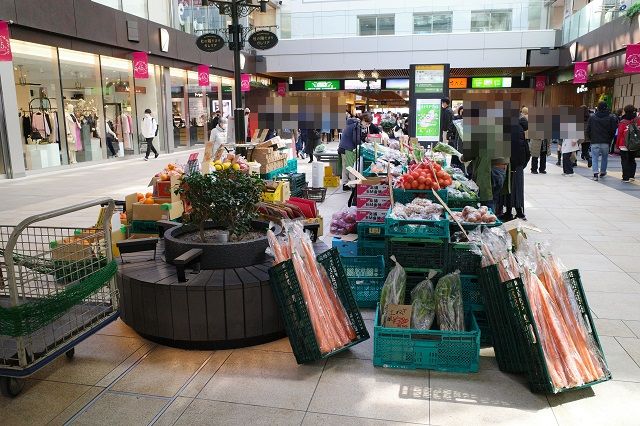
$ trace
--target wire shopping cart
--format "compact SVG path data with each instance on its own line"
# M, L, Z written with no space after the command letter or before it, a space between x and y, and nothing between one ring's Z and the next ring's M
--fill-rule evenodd
M64 353L71 359L74 354L74 346L118 317L118 295L114 277L118 267L112 257L110 221L114 210L114 200L105 198L29 217L16 226L0 226L0 391L7 396L19 395L24 383L23 378L30 375ZM87 228L41 226L41 222L103 205L97 226Z

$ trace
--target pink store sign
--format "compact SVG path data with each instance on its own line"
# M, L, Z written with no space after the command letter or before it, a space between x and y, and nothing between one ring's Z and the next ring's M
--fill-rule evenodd
M209 72L209 67L206 65L200 65L197 67L199 86L202 87L207 87L210 85Z
M546 76L536 76L535 83L535 91L538 92L544 92L546 87Z
M586 84L588 81L588 70L589 62L574 62L574 73L573 84Z
M149 78L148 65L148 56L146 52L132 52L132 57L134 72L134 79L145 79Z
M250 74L241 74L241 90L242 92L246 92L250 91Z
M0 21L0 61L12 61L12 54L10 42L10 34L8 24L8 22L4 21Z
M624 71L626 73L640 73L640 44L629 44L626 49L626 53Z

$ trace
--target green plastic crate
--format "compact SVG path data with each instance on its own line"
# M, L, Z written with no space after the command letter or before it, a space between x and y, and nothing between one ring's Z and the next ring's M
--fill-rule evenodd
M471 243L450 243L448 247L447 258L447 270L451 272L459 270L461 274L470 275L478 275L481 267L481 256L478 251L473 250L475 244Z
M316 338L292 261L285 261L269 269L270 283L277 304L284 321L286 330L297 362L300 364L312 362L327 358L365 340L370 337L356 303L338 253L334 248L317 256L317 260L325 269L333 287L345 309L356 334L356 339L344 347L325 354L320 353Z
M259 176L264 180L276 180L279 175L282 175L290 173L288 165L285 165L284 167L276 169L270 172L263 174Z
M342 256L341 258L346 274L357 304L361 308L371 308L376 306L380 299L380 293L386 277L385 270L384 256Z
M480 310L484 310L484 300L480 288L479 279L477 275L460 275L462 291L462 296L465 309Z
M448 240L450 235L449 216L445 211L443 214L443 219L437 220L405 219L399 219L392 217L392 209L389 209L385 219L385 235L388 237L401 237L424 238L438 238Z
M451 331L404 329L383 327L380 322L381 318L380 306L378 306L374 327L374 345L373 362L374 366L414 370L419 369L427 369L441 371L466 373L477 372L479 367L480 331L474 315L469 312L465 312L465 319L466 331Z
M526 373L528 369L525 350L526 344L516 325L514 317L512 313L504 284L500 280L496 265L491 265L480 270L480 288L485 304L485 310L492 336L492 342L497 362L500 370L509 373Z
M524 336L527 345L525 349L528 365L528 382L532 392L553 394L590 387L594 385L612 379L611 372L605 369L605 377L580 386L554 390L544 356L537 325L534 321L530 303L522 280L516 279L504 283L510 304L511 313L516 319L516 323L519 328L519 333ZM591 334L599 352L604 355L587 302L578 270L571 270L565 274L574 292L577 304Z
M439 202L433 194L432 190L407 190L399 188L393 188L393 198L394 202L405 204L410 202L416 198L425 198L435 202L439 204ZM446 189L438 190L437 192L441 199L446 203L448 203L448 193Z
M472 310L481 333L480 340L481 347L489 347L493 346L493 340L491 330L486 312L486 311L477 309L479 310Z
M390 256L395 256L397 261L405 268L432 269L445 269L446 265L447 241L439 239L390 238L386 238L386 261L389 266L393 266L393 262L390 262Z
M360 237L357 241L358 252L358 256L372 256L385 255L386 246L384 238L380 239L361 239Z
M447 204L450 209L462 209L467 206L471 206L477 208L479 201L478 199L456 198L449 197L447 203Z
M286 166L288 173L297 173L298 167L298 161L295 159L289 159Z
M358 223L357 227L358 239L380 239L385 237L385 223L368 223L363 222Z
M133 220L130 226L130 233L151 234L158 234L158 228L157 221L153 221Z

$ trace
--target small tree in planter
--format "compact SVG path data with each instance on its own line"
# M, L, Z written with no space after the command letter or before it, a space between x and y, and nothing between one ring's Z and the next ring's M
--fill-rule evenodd
M181 184L176 193L181 194L191 205L191 211L183 217L184 223L196 225L199 230L201 241L206 243L205 226L206 222L210 221L221 228L228 230L230 236L240 236L250 231L252 222L256 216L256 205L260 200L264 188L264 184L261 179L229 168L212 174L203 174L196 172L183 176Z

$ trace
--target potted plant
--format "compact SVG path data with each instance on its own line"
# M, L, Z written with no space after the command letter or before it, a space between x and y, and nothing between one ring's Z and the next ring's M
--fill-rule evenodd
M631 20L640 13L640 2L637 1L627 9L625 15L627 19Z

